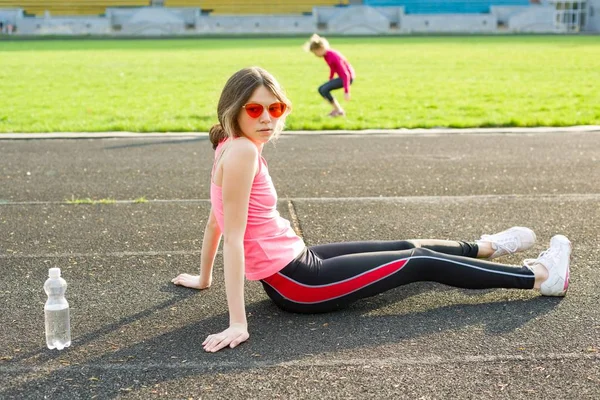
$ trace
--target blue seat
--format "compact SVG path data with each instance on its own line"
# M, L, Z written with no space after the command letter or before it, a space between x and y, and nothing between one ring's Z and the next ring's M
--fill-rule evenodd
M477 13L490 13L490 6L526 6L530 4L530 0L364 0L362 4L374 7L389 6L405 6L405 14L443 14L466 13L470 14Z

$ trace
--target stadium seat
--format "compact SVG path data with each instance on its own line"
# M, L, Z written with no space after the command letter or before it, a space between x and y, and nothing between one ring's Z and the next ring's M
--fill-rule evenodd
M388 6L404 6L406 14L439 14L486 13L490 13L490 6L526 6L530 4L530 0L363 0L364 5L375 7Z
M294 14L311 13L314 6L327 6L348 5L349 0L244 0L212 0L164 0L164 5L168 7L196 7L214 14Z
M15 0L0 0L0 8L23 8L27 14L37 15L41 16L48 10L53 16L70 15L95 15L104 14L107 7L133 7L148 6L151 0Z

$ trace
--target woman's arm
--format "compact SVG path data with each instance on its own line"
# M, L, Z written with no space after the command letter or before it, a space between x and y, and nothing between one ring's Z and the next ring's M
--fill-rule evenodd
M222 185L224 222L223 233L224 239L223 248L224 270L227 300L229 312L230 325L228 329L218 334L209 335L203 344L206 351L215 352L227 346L234 347L248 339L244 294L244 271L245 267L244 248L244 238L247 222L250 193L256 171L258 158L258 151L255 145L248 140L241 139L233 142L226 157L222 163Z
M201 257L200 276L199 278L201 286L208 287L212 284L212 273L215 259L222 235L212 208L211 209L206 226L202 246Z
M201 254L201 258L200 275L182 274L171 280L174 284L197 289L205 289L211 286L212 282L212 273L214 262L220 241L222 235L213 212L211 209L207 223L205 228Z

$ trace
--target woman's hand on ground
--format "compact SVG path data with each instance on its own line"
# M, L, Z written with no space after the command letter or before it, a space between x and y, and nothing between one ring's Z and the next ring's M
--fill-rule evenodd
M208 336L203 343L204 350L208 352L216 352L228 345L232 349L249 338L249 333L245 324L232 324L229 328L217 334L213 334Z
M201 281L200 276L198 275L192 275L184 273L172 279L172 283L186 287L197 289L206 289L210 287L212 283L212 277L205 281Z
M345 93L344 96L345 100L348 101L352 98L351 97L350 93Z

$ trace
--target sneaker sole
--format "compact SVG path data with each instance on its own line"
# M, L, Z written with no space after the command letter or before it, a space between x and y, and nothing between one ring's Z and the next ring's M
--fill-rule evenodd
M568 291L570 275L570 267L572 260L572 245L570 242L570 252L569 265L567 268L565 282L563 289L563 296L566 295L567 291Z
M568 291L570 275L570 267L572 259L572 244L565 236L565 239L569 241L570 254L569 255L569 264L567 267L565 278L565 282L563 287L563 291L562 291L556 296L560 296L564 297Z

